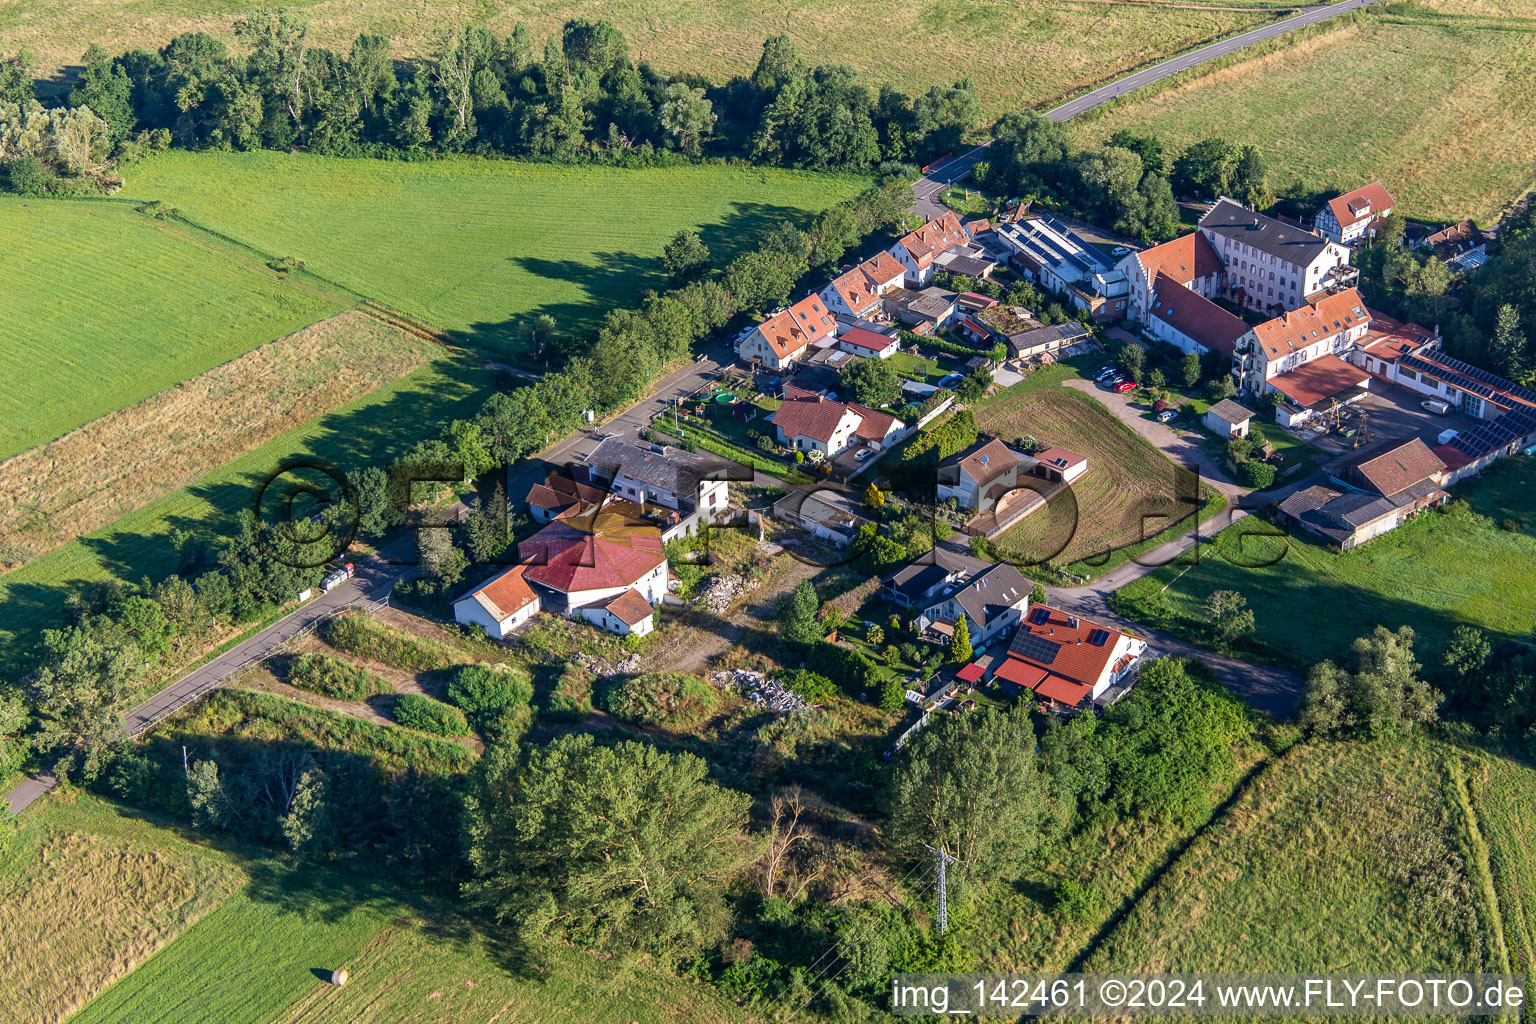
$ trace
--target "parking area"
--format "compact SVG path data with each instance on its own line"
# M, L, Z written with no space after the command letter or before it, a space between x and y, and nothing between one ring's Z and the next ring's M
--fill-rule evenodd
M1373 443L1391 440L1404 440L1417 435L1431 448L1439 444L1439 435L1448 428L1463 432L1478 423L1476 419L1454 408L1447 415L1438 415L1422 408L1421 404L1427 397L1409 388L1373 377L1370 383L1369 393L1354 406L1365 414L1367 427Z

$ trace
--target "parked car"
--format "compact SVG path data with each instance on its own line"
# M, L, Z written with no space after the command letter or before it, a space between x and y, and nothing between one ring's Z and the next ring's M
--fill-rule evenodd
M1172 409L1166 409L1156 415L1156 420L1161 423L1168 423L1177 417L1177 411Z
M874 450L870 448L862 448L855 453L854 457L856 461L863 461L869 458L874 454Z
M1095 380L1102 380L1118 374L1118 367L1114 364L1108 364L1100 368L1100 369L1095 375Z
M1113 385L1113 390L1118 393L1125 393L1134 390L1137 386L1132 380L1121 380Z
M1438 399L1426 399L1420 403L1422 408L1436 415L1445 415L1449 413L1450 409L1449 403Z
M329 592L355 576L354 563L348 562L336 567L323 578L321 585L322 592Z
M1117 246L1112 249L1112 254L1118 256L1122 256L1130 253L1131 251L1130 247L1124 246Z

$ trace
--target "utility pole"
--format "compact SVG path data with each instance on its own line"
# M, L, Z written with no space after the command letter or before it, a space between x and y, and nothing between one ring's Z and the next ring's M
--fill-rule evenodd
M958 863L957 859L952 857L942 850L934 848L925 844L925 848L935 855L936 859L937 885L937 923L938 933L941 937L947 932L947 895L946 872L947 865L951 863Z

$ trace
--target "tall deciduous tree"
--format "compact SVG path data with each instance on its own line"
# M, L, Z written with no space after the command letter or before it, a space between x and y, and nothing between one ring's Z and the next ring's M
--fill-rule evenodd
M892 778L889 834L897 851L911 858L926 856L926 848L940 849L961 862L952 869L960 878L981 880L999 875L1034 844L1041 807L1041 787L1035 759L1036 737L1025 712L987 709L957 716L938 716L904 751Z
M630 741L600 747L589 734L559 736L544 747L521 751L515 746L493 745L479 761L465 801L466 848L473 878L464 888L468 898L529 935L557 934L603 949L643 949L678 958L719 940L728 930L725 888L751 860L753 850L745 832L750 797L709 782L705 763L693 755L664 753L649 745Z

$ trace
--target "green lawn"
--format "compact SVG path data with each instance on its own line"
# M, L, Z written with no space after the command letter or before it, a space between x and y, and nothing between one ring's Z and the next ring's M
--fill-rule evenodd
M868 182L858 177L713 166L637 170L565 166L468 158L412 163L281 154L170 152L129 170L124 195L170 202L187 219L269 255L298 257L317 276L448 330L482 352L504 359L523 359L533 316L552 314L562 335L587 335L611 307L632 305L645 289L665 287L660 249L679 229L698 229L718 266L753 245L760 233L783 218L805 223L815 213L860 191Z
M1453 489L1453 496L1467 501L1470 511L1427 512L1407 525L1348 552L1336 554L1299 533L1289 538L1247 536L1254 529L1274 530L1267 523L1224 531L1195 568L1169 565L1118 591L1118 608L1130 617L1198 639L1201 632L1202 603L1215 590L1236 590L1245 596L1256 617L1255 654L1304 665L1345 654L1352 640L1380 624L1392 629L1407 624L1419 634L1419 659L1431 664L1455 626L1477 625L1498 640L1526 637L1536 625L1536 509L1531 505L1529 479L1536 463L1526 457L1498 462L1481 477ZM1232 562L1273 562L1261 568L1241 568ZM1499 525L1509 519L1514 531Z
M149 396L344 308L351 302L298 279L284 280L252 256L210 241L182 226L137 213L133 204L99 201L36 200L0 195L0 324L5 324L6 342L0 350L0 373L9 383L0 395L0 459L49 440L102 415Z
M456 418L471 416L490 394L485 373L463 360L443 358L330 414L321 417L215 469L183 489L151 503L80 540L57 549L0 578L0 670L18 669L38 631L55 625L66 597L92 583L113 577L133 582L158 579L175 570L178 563L168 535L175 529L189 530L215 546L234 529L237 513L251 505L260 484L287 459L313 457L346 471L388 462L421 436Z
M1536 122L1528 115L1536 96L1536 4L1529 0L1413 0L1366 9L1361 20L1139 99L1134 95L1102 117L1075 122L1074 134L1081 143L1099 142L1120 128L1156 133L1175 151L1211 135L1257 145L1268 160L1272 184L1282 188L1346 190L1380 178L1408 216L1455 221L1471 215L1486 224L1536 182L1531 154L1536 148Z

